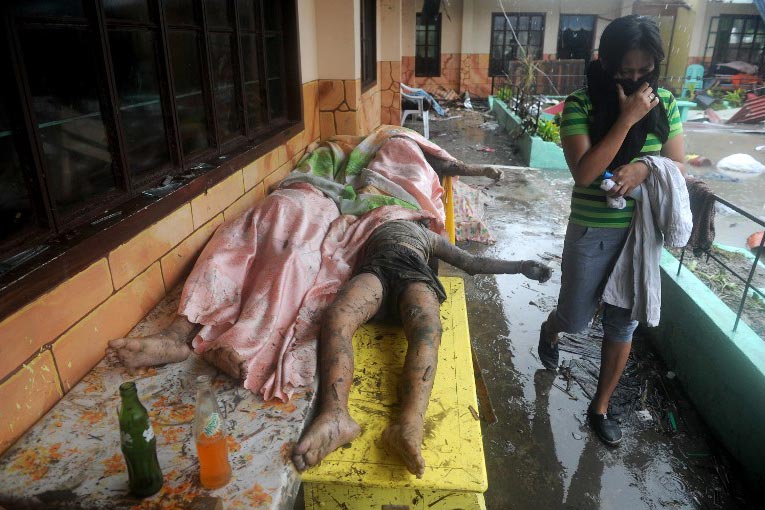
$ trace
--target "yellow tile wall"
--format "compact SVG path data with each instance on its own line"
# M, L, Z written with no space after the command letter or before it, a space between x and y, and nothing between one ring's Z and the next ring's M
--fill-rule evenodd
M125 335L176 285L187 275L201 250L220 224L237 216L263 197L268 189L284 177L305 151L305 147L320 138L318 80L303 84L305 129L286 143L231 175L112 251L103 258L0 322L0 455L102 359L108 340ZM339 92L344 95L344 86Z

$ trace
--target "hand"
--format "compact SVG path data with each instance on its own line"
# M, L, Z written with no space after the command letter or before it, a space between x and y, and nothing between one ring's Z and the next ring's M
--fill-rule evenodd
M550 279L552 272L551 268L539 262L528 260L524 260L521 264L521 271L524 276L530 279L536 280L542 283Z
M617 84L617 91L620 109L620 119L624 121L630 128L637 123L652 109L659 104L660 99L648 84L644 83L636 92L629 96L626 96L621 85Z
M628 195L647 178L650 171L648 165L640 161L621 166L614 170L612 179L616 185L607 193L612 197Z

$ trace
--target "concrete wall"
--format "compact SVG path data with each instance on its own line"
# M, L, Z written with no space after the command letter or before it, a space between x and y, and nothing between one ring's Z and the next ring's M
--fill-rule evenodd
M677 277L678 260L665 251L662 256L662 317L659 327L649 330L653 344L667 364L675 373L704 420L727 448L745 468L755 483L765 482L765 363L765 340L761 338L744 323L740 322L736 333L732 331L736 314L685 267Z

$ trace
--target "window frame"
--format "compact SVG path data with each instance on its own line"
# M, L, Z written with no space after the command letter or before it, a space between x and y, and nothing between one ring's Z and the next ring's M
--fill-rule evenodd
M417 12L415 20L415 77L437 77L441 76L441 49L442 27L442 13L438 12L435 20L435 24L423 25L420 22L422 12ZM420 47L425 47L427 54L427 49L435 47L435 57L422 57L418 56ZM417 42L417 36L420 31L420 26L424 27L426 45L419 45ZM427 43L428 35L433 32L436 32L436 43L431 45Z
M372 87L377 84L377 20L376 9L377 0L360 0L360 40L361 74L361 91L363 93Z
M542 12L517 12L519 13L506 14L508 18L516 18L517 21L520 16L529 16L529 30L515 30L517 36L519 32L527 32L529 35L534 32L540 32L540 44L532 46L539 48L539 59L542 59L544 55L544 41L546 26L546 13ZM492 57L496 46L494 43L494 34L500 30L495 29L495 19L500 18L505 19L505 14L501 12L493 12L491 19L490 42L489 64L488 77L504 76L504 70L497 70L498 60ZM508 45L508 33L511 37L509 42L512 46L512 56L510 61L517 61L517 50L518 46L512 38L512 31L507 29L505 24L501 31L503 35L502 50L503 55L505 49ZM533 17L541 17L541 28L537 30L531 30ZM505 61L503 57L500 63L504 67ZM532 45L527 45L527 48Z
M136 22L115 23L106 18L101 0L84 0L85 19L97 43L94 48L100 108L112 158L119 193L86 205L74 213L58 218L49 193L44 185L45 156L33 108L19 38L21 25L27 18L17 19L13 11L15 6L9 2L0 7L0 25L5 33L0 38L0 60L10 67L12 77L8 105L15 149L21 162L21 169L37 214L38 225L31 231L13 235L0 243L4 259L16 251L43 245L45 250L15 267L0 274L0 320L43 293L77 273L204 191L290 139L303 130L302 103L297 0L283 0L281 59L283 116L257 130L249 129L244 103L243 75L238 1L227 0L232 13L237 57L232 53L236 107L245 134L190 155L184 155L180 142L180 127L173 86L174 79L167 38L169 29L160 1L148 0L150 19L157 24L159 32L154 41L156 67L162 70L157 77L169 162L135 179L129 168L122 124L119 120L119 101L109 47L109 30L116 26L127 26L133 31L147 28ZM159 186L158 179L170 174L180 181L180 186L161 196L146 196L144 192ZM194 0L195 9L202 12L203 32L208 29L203 0ZM209 65L209 41L205 41L201 60ZM60 23L62 18L39 18L43 25ZM202 70L203 81L211 87L213 79L208 70ZM208 90L205 100L206 109L215 102ZM265 52L259 41L259 59ZM208 115L208 122L217 122L217 117Z
M724 20L729 19L731 28L737 20L743 20L743 24L745 31L749 22L754 21L753 40L749 46L747 58L743 58L741 54L745 32L741 34L740 39L736 47L737 56L736 60L740 60L753 63L757 56L757 50L756 43L758 36L762 37L765 33L765 21L758 15L736 14L720 14L710 18L710 20L704 52L704 57L705 61L709 58L710 69L714 70L717 65L731 60L726 55L722 55L723 50L721 35L727 35L726 47L724 51L727 53L731 48L729 42L732 30L722 30L721 28ZM710 44L710 40L714 35L714 43ZM760 66L765 62L757 62ZM762 67L759 74L763 74ZM708 55L711 49L711 56Z
M592 35L591 36L590 46L588 52L588 56L584 58L585 62L589 62L591 60L595 46L595 36L598 16L593 14L560 14L559 19L558 35L556 51L556 58L559 60L566 60L560 56L562 48L562 22L564 17L587 17L591 18L593 27L591 31Z

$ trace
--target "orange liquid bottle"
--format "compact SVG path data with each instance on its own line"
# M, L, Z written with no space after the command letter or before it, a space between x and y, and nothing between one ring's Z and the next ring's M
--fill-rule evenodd
M197 381L197 399L194 426L195 441L200 465L200 481L202 486L208 489L215 489L225 486L231 478L231 469L228 457L228 450L226 442L225 424L218 407L209 376L198 376Z

